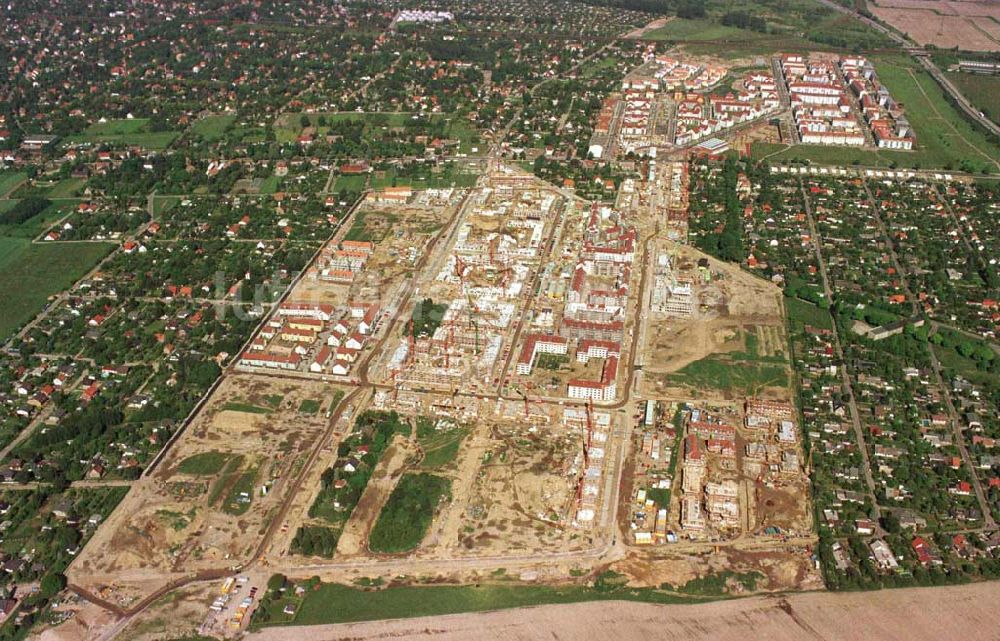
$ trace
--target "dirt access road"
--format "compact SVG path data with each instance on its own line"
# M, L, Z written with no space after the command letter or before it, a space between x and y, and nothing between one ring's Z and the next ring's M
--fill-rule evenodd
M576 641L606 639L611 629L615 636L633 641L744 641L748 639L767 639L771 641L858 641L867 640L934 641L942 639L962 639L966 641L997 640L1000 628L1000 610L994 605L1000 596L1000 584L995 582L961 586L891 590L857 593L830 593L820 592L766 596L693 605L656 605L628 602L600 602L528 608L494 612L323 626L269 628L248 636L246 641L316 641L392 639L396 641L427 639L438 641L462 641L473 638L481 641L546 640Z

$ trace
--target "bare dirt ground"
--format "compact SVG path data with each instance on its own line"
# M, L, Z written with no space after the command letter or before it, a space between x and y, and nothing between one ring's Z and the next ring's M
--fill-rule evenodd
M93 638L95 634L102 630L106 629L114 623L114 615L107 610L78 598L74 599L67 599L57 610L62 611L75 611L74 616L58 626L45 629L36 637L40 641L82 641Z
M942 639L962 639L966 641L995 641L1000 624L1000 609L994 606L1000 595L1000 583L983 583L974 585L843 594L817 593L759 597L694 605L655 605L625 602L603 602L541 607L485 613L326 626L273 628L249 635L248 641L316 641L392 639L396 641L418 639L499 641L557 639L564 641L606 639L611 629L616 637L633 640L734 641L766 639L773 641L859 641L877 639L884 641L938 641Z
M941 48L959 47L964 50L985 51L1000 51L1000 41L997 37L997 29L1000 18L1000 7L996 3L911 0L880 0L871 9L876 16L912 38L921 45L931 44Z
M453 509L462 509L464 528L458 533L460 546L475 555L491 555L510 551L529 552L572 549L580 546L580 540L574 545L570 539L579 538L580 531L567 525L567 509L573 498L573 480L568 474L578 447L577 439L561 433L563 428L532 429L528 426L497 425L490 434L483 463L464 503L455 500Z
M69 581L126 607L175 578L193 572L221 568L249 558L290 483L289 479L300 471L306 452L327 425L324 413L334 396L334 387L324 383L293 381L253 375L228 376L155 472L138 482L68 571ZM190 471L181 464L190 457L214 451L226 461L219 469ZM320 401L320 411L312 414L299 412L302 401ZM249 494L240 499L241 490Z
M693 266L696 260L707 258L713 275L710 283L699 287L700 309L693 318L655 318L651 321L646 337L646 367L639 394L661 398L687 398L685 389L667 386L667 377L688 365L712 355L742 350L745 346L743 333L756 334L762 355L772 355L784 351L784 321L779 287L742 271L737 266L725 264L689 247L679 249L677 260L680 277L696 278Z
M993 0L874 0L874 4L883 7L930 10L942 15L955 15L979 17L991 17L1000 21L1000 5Z
M666 583L680 588L693 579L726 572L741 573L754 572L758 574L756 590L760 592L772 592L816 590L823 588L822 579L811 562L808 546L784 546L778 543L768 547L744 549L754 543L749 538L728 545L722 544L714 547L698 544L679 543L660 550L630 549L625 558L612 564L611 569L628 577L630 585L642 587L658 587ZM732 594L739 594L737 586L731 586Z
M673 18L669 17L667 18L660 18L653 21L644 26L634 30L625 35L624 38L629 39L641 39L647 32L655 30L664 26Z

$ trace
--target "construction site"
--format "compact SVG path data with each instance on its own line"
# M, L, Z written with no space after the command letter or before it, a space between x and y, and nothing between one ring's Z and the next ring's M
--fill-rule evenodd
M252 559L277 507L288 500L293 489L292 479L300 472L311 450L326 438L327 417L344 396L344 391L319 382L283 380L243 375L227 376L153 473L141 479L68 572L71 582L124 609L149 596L179 577L244 563Z
M290 293L286 301L279 305L239 358L238 367L247 371L277 370L286 373L298 373L326 380L346 379L358 381L355 370L358 360L367 355L382 336L383 319L394 317L397 310L390 302L402 299L427 256L425 250L429 249L458 209L466 191L453 189L430 189L416 194L408 189L392 189L377 197L365 199L354 209L337 234L322 247L316 259Z
M637 253L638 232L623 215L610 208L592 205L550 187L528 175L506 169L469 194L462 213L455 222L445 249L429 261L428 269L415 288L414 304L405 313L400 333L390 337L389 347L372 369L372 379L398 390L415 389L453 391L460 388L473 393L496 391L521 397L564 398L608 404L618 399L619 365L627 329L629 290L634 286L632 265Z
M416 388L449 391L459 387L472 391L495 390L533 290L539 279L542 252L551 245L553 232L560 225L567 203L565 198L554 191L542 189L532 177L518 174L499 177L470 193L448 236L445 248L430 259L426 270L415 287L414 304L404 311L400 332L390 337L387 348L372 370L373 379L405 389Z
M698 374L707 364L742 371L727 359L750 353L779 369L787 367L779 288L686 247L687 163L646 159L643 175L613 206L590 203L512 167L497 166L468 189L368 195L351 213L284 299L272 306L257 332L159 465L140 482L69 571L74 585L117 609L140 608L177 585L195 581L190 599L207 602L194 633L232 636L245 629L256 603L253 589L275 572L339 582L429 576L465 583L504 566L526 580L562 580L583 568L611 568L640 585L689 580L729 565L766 573L769 586L809 585L816 575L809 557L811 518L801 444L787 380L765 381L749 390ZM387 549L380 542L380 523L417 476L443 488L419 515L422 525L403 547ZM303 546L303 536L320 532L327 547Z

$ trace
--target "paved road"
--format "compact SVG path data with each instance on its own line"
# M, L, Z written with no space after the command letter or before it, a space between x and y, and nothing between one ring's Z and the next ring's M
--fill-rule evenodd
M961 420L952 400L950 389L944 380L940 363L934 350L928 347L928 352L935 378L935 382L943 396L952 427L955 443L959 450L964 464L972 477L972 484L987 528L994 528L996 524L974 465L966 445ZM908 270L899 259L895 246L881 215L881 208L870 188L868 181L864 181L864 187L872 208L872 211L880 231L888 246L891 260L900 278L900 282L911 308L911 312L914 316L921 315L923 312L909 284Z
M876 536L883 536L884 532L880 526L881 513L877 498L875 481L872 472L870 456L860 419L852 383L846 365L841 341L836 323L832 324L834 350L839 363L843 389L847 391L852 424L862 461L863 472L869 495L874 507L874 513L876 524ZM800 186L816 259L819 269L826 300L832 303L833 293L821 248L821 239L816 224L809 197L804 185L800 180Z

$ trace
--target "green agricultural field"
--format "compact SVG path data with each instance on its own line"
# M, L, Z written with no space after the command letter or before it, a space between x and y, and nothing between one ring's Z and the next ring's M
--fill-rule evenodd
M181 473L195 475L206 475L210 476L219 473L230 459L232 455L221 452L213 451L196 454L191 456L182 461L178 466L177 471Z
M988 117L996 123L1000 123L1000 76L994 76L955 72L945 72L947 77L967 99Z
M765 34L759 34L732 27L725 26L707 19L690 19L674 18L665 25L659 28L646 33L642 39L658 41L666 40L677 41L705 41L727 39L746 39L753 36L761 36Z
M0 235L4 236L27 239L34 239L40 236L59 220L71 212L73 208L72 204L52 204L38 214L17 225L0 225ZM0 211L5 210L1 206Z
M106 243L34 244L24 238L0 237L0 297L4 302L0 315L0 337L6 337L17 328L35 316L45 305L48 297L65 290L85 274L113 249L115 245Z
M19 172L0 172L0 198L6 197L12 191L23 181L27 178L26 174Z
M369 535L369 546L372 551L384 553L397 553L412 550L419 546L430 525L437 507L441 501L450 494L451 480L426 473L405 474L400 480L389 497Z
M485 584L462 586L401 586L375 590L364 590L339 584L321 584L315 589L308 589L296 615L289 620L274 620L268 623L289 623L297 625L311 625L426 616L485 611L531 606L606 600L626 600L653 603L697 603L705 600L679 595L670 591L647 588L628 588L612 580L604 581L599 577L594 587L575 585L557 586L514 584Z
M222 138L229 127L236 121L236 115L210 115L197 120L191 127L192 132L208 142L213 142Z

